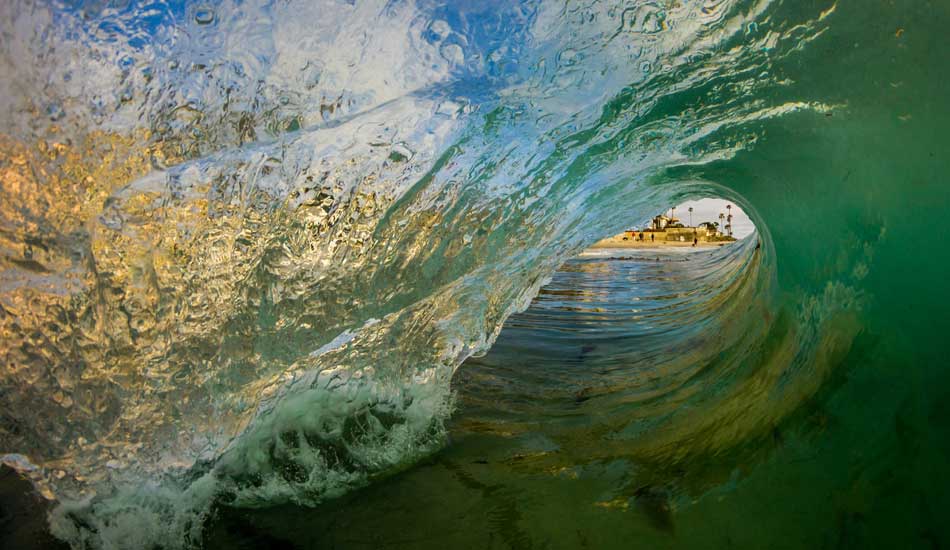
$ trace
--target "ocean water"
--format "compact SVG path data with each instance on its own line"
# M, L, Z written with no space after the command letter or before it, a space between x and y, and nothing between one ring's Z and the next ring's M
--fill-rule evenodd
M49 532L74 548L303 547L552 547L930 548L948 545L950 418L945 346L949 305L947 240L950 4L923 0L889 2L741 0L594 2L505 1L13 2L0 7L0 457L50 502ZM632 251L604 256L577 255L592 243L674 204L707 196L725 197L749 214L758 232L733 246L691 254Z
M418 468L314 511L278 509L248 514L224 514L211 526L209 546L229 547L246 538L301 547L585 547L628 547L631 535L647 547L668 546L681 526L677 514L707 489L728 481L736 458L714 465L707 447L717 445L713 418L737 396L726 396L724 379L741 377L736 359L721 352L742 337L739 319L755 306L749 299L762 258L756 234L737 244L717 249L595 250L565 262L524 312L511 316L488 354L467 360L456 374L457 409L449 424L450 444ZM730 428L755 440L763 415L741 415ZM332 528L338 523L374 525L373 529ZM704 457L691 463L680 458L691 453ZM738 453L745 465L756 454ZM234 525L250 525L236 538ZM719 448L735 448L729 441Z

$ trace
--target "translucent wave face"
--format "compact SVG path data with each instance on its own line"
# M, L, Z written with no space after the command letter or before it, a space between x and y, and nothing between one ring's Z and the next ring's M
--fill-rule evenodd
M168 4L71 7L10 2L0 8L5 41L0 45L2 157L0 309L5 359L2 380L4 461L31 476L46 495L66 502L56 516L58 534L92 545L138 533L137 544L172 530L176 541L194 541L213 498L240 505L319 501L398 468L439 446L451 404L449 381L462 360L490 345L508 314L526 305L553 268L585 245L705 183L669 176L674 170L727 158L754 142L756 122L801 109L828 110L825 105L776 99L783 80L768 71L772 60L793 54L820 31L824 13L778 14L769 2L725 2L575 6L509 2L472 6L371 2ZM806 361L813 348L793 349L784 362Z

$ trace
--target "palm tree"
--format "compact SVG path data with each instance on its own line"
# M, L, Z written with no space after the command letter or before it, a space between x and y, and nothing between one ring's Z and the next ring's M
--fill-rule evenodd
M731 235L732 237L732 225L731 223L733 218L731 214L732 213L728 214L726 218L727 222L726 228L728 229L730 237Z
M671 218L670 222L672 225L673 219L675 219L675 211L676 207L675 206L671 208Z
M724 214L720 212L718 218L719 216L720 223L720 227L723 223L723 219L724 220L725 216Z
M693 207L689 207L688 209L689 215L689 224L691 228L692 226L692 218L691 216L693 211Z

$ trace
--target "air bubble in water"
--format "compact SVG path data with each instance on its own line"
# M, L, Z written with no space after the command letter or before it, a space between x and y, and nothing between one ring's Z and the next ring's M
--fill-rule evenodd
M645 4L637 7L625 9L622 15L622 30L626 30L633 33L652 34L660 32L667 28L666 13L656 6L651 4Z
M456 44L449 44L443 46L440 50L442 57L452 64L459 65L464 63L464 53L461 47Z
M60 104L56 103L51 103L46 106L46 113L50 120L55 122L59 120L65 116L65 112Z
M195 21L200 25L206 25L212 23L215 19L215 14L214 10L210 7L204 6L197 9L195 13Z
M578 53L574 50L569 48L564 50L559 53L557 58L558 62L561 66L571 66L577 63L578 57Z
M431 37L438 41L444 40L451 32L451 28L449 24L442 20L436 20L431 23L429 27L429 32L431 33Z
M404 162L412 158L413 152L402 143L393 145L389 156L389 160L395 163L399 163Z

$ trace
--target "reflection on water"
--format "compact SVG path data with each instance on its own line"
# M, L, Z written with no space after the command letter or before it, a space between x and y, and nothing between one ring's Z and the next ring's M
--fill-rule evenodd
M224 546L236 540L237 524L257 526L241 531L242 540L279 535L295 544L340 547L494 547L527 548L549 540L560 524L570 527L556 548L590 545L623 546L624 537L635 536L650 544L667 543L678 530L676 516L712 486L728 486L733 472L714 457L734 450L729 444L755 434L763 419L745 383L753 375L743 370L745 355L731 350L737 342L767 341L767 331L743 321L764 305L753 302L764 261L756 234L731 246L704 250L596 250L565 262L525 311L509 318L494 347L484 356L466 361L454 379L459 408L451 423L452 444L432 459L406 473L312 511L289 507L250 513L231 510L210 529L209 540ZM747 418L722 431L715 408L729 409L739 403L749 411ZM420 519L454 526L448 530L431 530L418 523ZM755 439L751 448L772 448L771 436ZM352 526L365 522L374 526L372 533L359 534ZM757 460L755 452L742 451L742 461ZM314 527L305 532L290 527L298 522ZM697 412L712 418L712 423L697 422Z
M611 423L655 416L655 411L686 401L707 382L702 373L721 368L723 350L730 336L728 324L735 312L749 309L748 268L756 263L755 236L732 247L695 252L677 249L649 250L594 250L564 263L526 311L511 317L488 355L468 361L455 377L464 404L459 422L527 421L590 417L594 412Z

